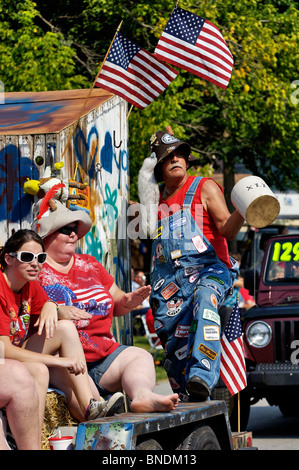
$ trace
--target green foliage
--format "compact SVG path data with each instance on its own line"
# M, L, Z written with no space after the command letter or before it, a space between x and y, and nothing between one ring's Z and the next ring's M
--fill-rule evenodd
M29 0L21 2L14 0L2 0L0 10L0 78L4 84L6 92L13 91L39 91L78 88L88 86L88 80L82 76L76 74L75 51L71 49L61 33L52 31L43 31L36 21L38 13L33 2Z
M203 167L203 173L220 163L226 168L226 174L233 175L236 163L242 163L255 174L262 176L273 187L299 189L298 166L298 123L299 103L291 99L293 83L298 87L298 9L296 0L181 0L179 6L211 21L219 27L234 57L234 69L228 88L223 90L183 70L162 95L143 111L133 108L129 120L129 143L131 186L131 199L137 199L137 176L143 160L148 154L148 141L151 134L170 125L177 137L189 140L193 154L199 157ZM31 91L85 87L91 86L108 49L117 28L122 20L121 32L147 50L154 52L155 47L175 4L174 0L139 0L67 0L54 3L47 0L40 0L36 4L29 0L2 0L0 8L0 79L4 82L6 91Z

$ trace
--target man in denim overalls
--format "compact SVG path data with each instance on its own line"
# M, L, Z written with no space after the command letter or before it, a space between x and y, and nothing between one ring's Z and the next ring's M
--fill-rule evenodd
M228 254L225 238L233 239L239 231L244 221L243 217L236 211L231 215L228 210L221 189L213 180L191 177L186 173L190 151L189 145L162 131L158 131L150 139L151 158L155 160L154 174L157 182L162 182L159 210L161 216L155 231L151 235L152 240L151 281L152 292L150 300L155 320L155 328L165 350L164 366L167 372L170 384L183 400L202 401L206 400L218 381L220 373L220 347L221 325L223 321L218 312L218 307L230 293L237 273L237 263L233 266ZM212 223L222 251L225 245L227 262L220 259L213 245L205 233L205 226ZM201 202L194 214L192 203L199 186ZM205 212L206 221L196 214ZM139 190L141 205L143 197ZM177 202L172 205L171 200Z

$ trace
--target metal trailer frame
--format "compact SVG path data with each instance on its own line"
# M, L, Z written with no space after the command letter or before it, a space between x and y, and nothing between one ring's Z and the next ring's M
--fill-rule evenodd
M140 438L145 439L154 439L160 444L163 450L171 451L176 449L186 436L191 433L198 424L204 424L210 426L216 436L222 450L234 450L232 435L226 405L224 401L207 401L200 403L180 403L175 410L168 413L125 413L112 417L80 423L78 427L76 439L75 450L136 450Z

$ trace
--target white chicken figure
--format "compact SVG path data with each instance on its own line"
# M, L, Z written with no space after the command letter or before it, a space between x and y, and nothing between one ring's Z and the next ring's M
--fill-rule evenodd
M142 217L142 226L143 232L149 236L153 233L156 228L159 202L159 187L154 174L154 169L157 163L157 158L155 153L153 152L150 157L145 158L139 172L138 181L138 185L139 199L142 207L141 211Z

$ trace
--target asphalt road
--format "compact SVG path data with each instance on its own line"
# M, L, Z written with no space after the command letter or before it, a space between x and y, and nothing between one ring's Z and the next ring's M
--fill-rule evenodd
M299 450L299 418L288 418L283 416L278 407L269 406L266 400L261 400L251 408L247 430L252 432L253 440L253 446L257 447L260 450Z
M253 442L253 446L258 448L258 450L278 450L282 451L287 450L299 450L299 418L287 418L283 416L278 407L269 406L266 400L260 400L256 405L252 406L248 423L247 430L252 432ZM165 395L172 392L168 382L168 381L157 384L155 392Z

